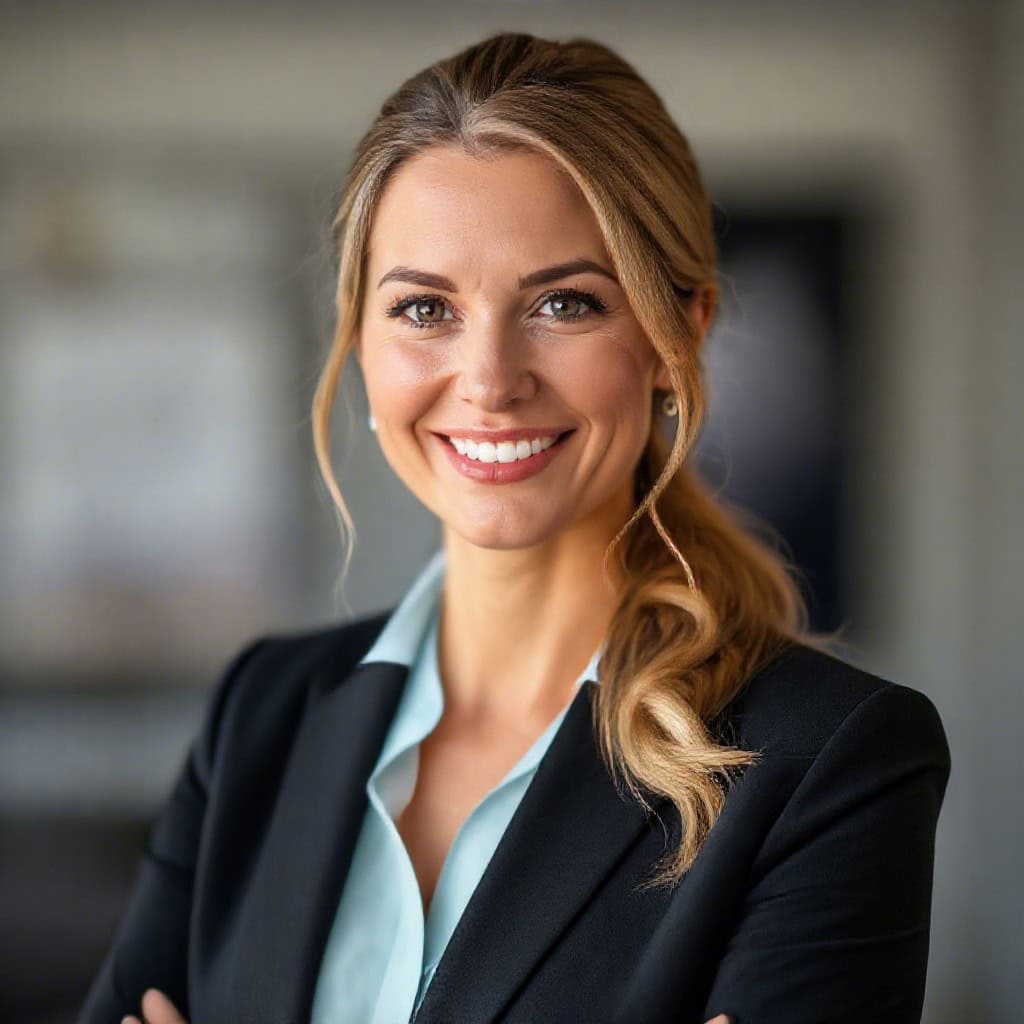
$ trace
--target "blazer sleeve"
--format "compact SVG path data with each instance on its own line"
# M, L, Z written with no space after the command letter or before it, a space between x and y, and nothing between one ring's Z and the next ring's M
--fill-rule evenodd
M216 757L218 734L228 705L266 638L259 638L248 645L231 662L222 675L210 701L202 727L190 747L170 795L148 833L135 887L110 949L95 978L77 1020L79 1024L118 1024L126 1013L139 1014L141 996L148 987L157 987L166 993L188 1018L188 942L194 877L210 781Z
M950 769L949 747L938 713L928 697L908 687L888 683L856 705L815 758L768 835L756 861L743 911L719 966L702 1021L724 1012L733 1015L737 1024L870 1024L918 1024L921 1015L927 966L935 831Z

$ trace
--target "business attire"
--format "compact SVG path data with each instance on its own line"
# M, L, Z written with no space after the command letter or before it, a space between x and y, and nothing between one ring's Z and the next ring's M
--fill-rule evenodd
M346 1024L353 1021L381 1024L408 1021L420 1005L452 933L568 708L561 711L504 777L475 806L456 834L436 883L426 916L416 874L395 822L413 795L417 777L419 744L435 729L445 707L437 654L440 598L444 575L444 557L439 553L419 576L360 665L378 662L408 666L410 675L367 787L368 805L321 964L312 1007L311 1024ZM578 678L574 689L598 678L599 650Z
M564 1022L575 1024L696 1024L728 1012L741 1024L916 1022L920 1017L927 958L935 828L951 765L940 717L927 697L797 643L755 674L713 727L720 740L762 753L738 778L700 855L679 884L670 890L641 888L659 857L679 840L679 820L669 802L651 796L651 816L611 783L594 740L591 718L596 658L581 676L573 699L521 761L479 804L454 842L426 917L393 821L415 781L415 748L439 715L434 603L406 600L394 616L252 642L226 669L171 795L150 832L135 893L80 1016L79 1024L108 1024L135 1010L146 987L163 988L193 1024L324 1024L335 1021L441 1024Z

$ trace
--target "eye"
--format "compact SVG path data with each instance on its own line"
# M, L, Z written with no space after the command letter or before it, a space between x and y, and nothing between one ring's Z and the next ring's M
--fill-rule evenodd
M582 300L576 297L560 296L548 300L544 305L550 309L550 315L558 317L575 317L580 315L585 311L586 307Z
M603 313L607 306L594 294L571 289L549 294L538 308L537 312L558 322L571 322L579 320L591 313Z
M418 323L433 323L452 318L445 313L451 314L443 300L431 298L416 301L405 307L403 311L406 317Z
M429 327L446 320L454 320L454 314L445 300L438 296L409 296L397 301L385 311L385 315L391 318L403 318L416 327Z

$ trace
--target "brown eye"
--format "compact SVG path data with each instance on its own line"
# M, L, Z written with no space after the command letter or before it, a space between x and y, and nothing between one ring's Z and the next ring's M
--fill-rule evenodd
M576 289L565 289L549 294L536 311L542 316L556 323L569 323L602 315L606 309L605 303L594 294Z
M447 307L440 299L423 299L410 304L405 311L408 318L418 323L437 323L446 318Z

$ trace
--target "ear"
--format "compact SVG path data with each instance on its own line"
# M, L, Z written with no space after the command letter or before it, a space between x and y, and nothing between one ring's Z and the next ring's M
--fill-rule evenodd
M712 326L717 306L717 288L712 282L698 288L689 305L688 312L698 334L698 349L702 346L706 337Z
M699 287L688 304L688 313L697 331L696 343L699 351L702 346L714 320L717 303L717 288L713 283ZM657 357L654 385L657 390L671 390L673 385L667 369L663 361Z
M656 356L656 367L654 379L654 388L657 390L670 391L673 387L668 370L664 362L661 358Z

